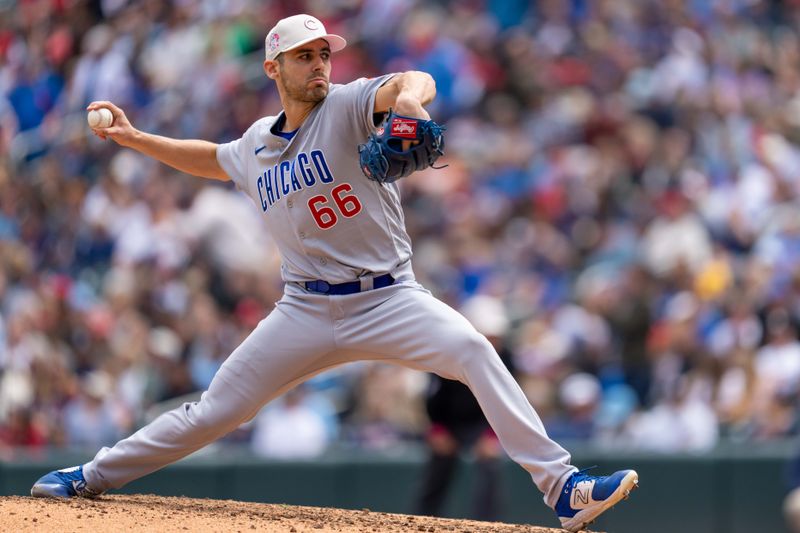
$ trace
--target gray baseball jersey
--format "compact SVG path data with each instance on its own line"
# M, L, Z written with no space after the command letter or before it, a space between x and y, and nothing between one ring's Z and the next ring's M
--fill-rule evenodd
M260 209L282 255L282 276L285 281L295 282L319 279L334 283L356 280L364 275L392 272L411 258L410 240L405 230L398 187L394 184L383 186L366 178L361 171L355 143L364 141L373 127L372 118L376 90L392 76L388 75L371 79L363 78L346 85L331 84L328 96L309 115L290 141L271 132L279 116L266 117L254 123L239 140L218 146L217 155L219 163L240 189L249 195Z
M199 401L171 410L111 448L103 448L83 469L88 486L97 491L117 488L181 458L215 440L253 417L264 404L319 372L357 359L389 362L459 380L470 387L508 455L529 472L549 505L553 507L566 480L576 469L570 463L570 454L548 437L540 419L490 343L463 316L435 298L414 280L410 267L411 247L405 231L397 186L380 185L365 178L359 167L356 145L366 139L370 129L376 91L389 76L331 87L328 97L315 108L289 142L271 130L278 117L259 119L240 139L218 147L218 161L235 182L260 207L282 255L286 291L274 309L226 360ZM360 292L334 296L312 293L301 282L320 280L332 283L351 282L361 278ZM397 282L377 288L366 280L390 272Z

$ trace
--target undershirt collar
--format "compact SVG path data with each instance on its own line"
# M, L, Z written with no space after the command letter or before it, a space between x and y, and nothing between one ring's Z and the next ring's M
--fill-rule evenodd
M285 113L282 112L281 114L270 129L271 133L287 140L291 140L295 135L299 129L298 128L290 132L285 132L281 131L281 129L285 123L286 118Z

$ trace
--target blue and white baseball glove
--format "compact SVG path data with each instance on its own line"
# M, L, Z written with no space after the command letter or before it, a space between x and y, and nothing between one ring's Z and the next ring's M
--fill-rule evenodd
M401 116L390 110L384 125L377 133L372 133L366 143L359 145L360 164L363 172L368 178L381 183L391 183L416 171L432 167L437 159L443 154L444 144L443 130L447 129L434 121ZM403 141L412 141L412 145L406 150L401 149Z

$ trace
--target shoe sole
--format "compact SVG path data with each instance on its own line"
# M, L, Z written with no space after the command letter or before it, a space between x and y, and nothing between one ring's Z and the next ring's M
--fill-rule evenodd
M592 522L600 515L615 505L620 501L629 497L630 492L638 488L638 476L637 472L632 470L622 480L618 488L599 506L583 510L579 512L573 517L562 524L562 528L574 533L583 529Z

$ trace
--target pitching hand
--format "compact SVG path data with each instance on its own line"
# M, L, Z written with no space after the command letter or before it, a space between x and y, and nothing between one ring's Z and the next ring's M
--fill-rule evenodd
M430 115L423 107L419 100L419 99L401 92L397 97L394 108L395 113L399 115L427 120L430 120ZM408 150L410 147L419 143L419 141L402 141L402 150Z
M110 137L120 145L125 146L133 137L136 132L128 119L122 109L108 101L94 101L87 106L87 112L96 109L103 107L109 108L113 116L113 121L111 126L106 128L92 128L93 133L100 138L104 140Z

